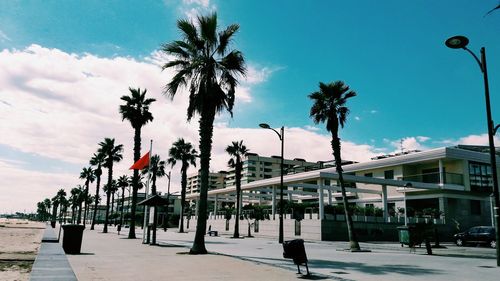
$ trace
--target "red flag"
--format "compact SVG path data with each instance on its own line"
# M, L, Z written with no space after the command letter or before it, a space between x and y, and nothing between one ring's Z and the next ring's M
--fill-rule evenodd
M149 166L149 155L150 153L148 152L143 156L128 169L135 170L141 170L148 166Z

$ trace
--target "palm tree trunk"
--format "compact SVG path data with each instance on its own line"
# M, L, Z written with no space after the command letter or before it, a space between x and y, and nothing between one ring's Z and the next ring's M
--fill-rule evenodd
M180 219L179 232L182 233L184 232L184 216L186 195L187 177L187 165L186 161L182 160L181 177L181 202Z
M114 213L114 197L115 193L113 190L111 200L111 209L110 214L113 215Z
M94 230L94 228L97 212L99 200L100 179L100 175L98 175L96 181L96 195L94 207L94 211L92 221L91 228L89 229ZM98 170L102 169L101 168L99 164L98 166Z
M85 183L85 205L83 221L84 226L86 225L87 211L88 210L87 197L89 193L89 180L87 179Z
M193 245L190 251L190 254L206 254L207 252L205 245L205 238L207 218L207 196L209 185L209 172L212 143L213 129L213 123L215 115L215 108L210 108L204 107L201 116L199 123L200 125L199 131L200 137L199 145L200 153L200 197L199 199L197 225Z
M124 192L125 188L123 186L122 191L121 209L120 216L120 223L123 227L124 212L123 214L124 210Z
M156 237L157 219L157 206L153 206L153 213L152 232L152 245L156 245ZM153 173L152 180L152 195L156 195L156 175L157 174Z
M109 166L108 167L108 185L107 183L108 188L106 193L107 193L106 205L105 222L104 226L103 233L107 233L108 231L108 224L109 208L111 193L112 186L111 188L112 183L113 163L111 159L111 162Z
M134 170L133 175L132 187L133 191L132 195L131 210L129 233L128 238L131 239L135 239L136 237L135 231L136 217L136 212L137 196L139 184L139 170ZM134 163L140 159L141 137L141 127L135 128L134 139Z
M346 194L342 171L341 158L341 151L340 153L341 147L340 140L337 134L336 129L335 132L332 132L332 139L331 144L335 161L336 169L339 176L339 181L341 189L342 197L346 219L348 234L350 245L350 250L360 250L360 247L356 237L355 231L354 230L352 218L348 210L348 202Z
M239 227L240 211L241 205L240 207L241 187L241 175L240 162L241 161L237 160L235 171L236 189L236 207L235 226L233 238L239 238Z
M77 224L80 224L81 222L82 205L82 203L81 198L80 200L79 198L80 203L79 201L78 209ZM80 196L82 196L81 193Z

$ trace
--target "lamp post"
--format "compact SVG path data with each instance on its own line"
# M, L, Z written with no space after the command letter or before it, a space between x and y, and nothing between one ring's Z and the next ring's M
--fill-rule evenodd
M259 124L260 127L265 129L269 129L275 132L278 136L281 142L281 153L280 174L280 198L279 219L279 244L283 243L284 230L283 229L283 211L284 207L283 196L283 184L284 164L283 166L284 158L284 126L281 127L280 132L279 132L272 128L267 124L266 123L263 123Z
M493 192L495 205L496 237L497 243L500 239L500 233L499 229L500 225L499 208L499 190L496 163L496 152L494 142L494 136L500 125L495 126L491 114L489 91L487 68L485 48L483 46L480 50L481 56L480 60L470 49L467 48L469 41L465 36L453 36L445 41L446 46L453 49L464 49L472 55L478 64L483 75L485 94L485 98L487 118L490 160L491 164L493 185ZM497 261L497 266L500 266L500 246L497 244L496 249Z

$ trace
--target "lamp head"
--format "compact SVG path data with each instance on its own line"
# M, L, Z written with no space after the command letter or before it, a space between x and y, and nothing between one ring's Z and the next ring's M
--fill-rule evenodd
M259 127L266 129L270 129L270 126L266 123L262 123L258 125L261 126Z
M454 36L450 38L445 41L445 45L450 48L455 49L465 48L468 45L469 41L467 37L458 35L459 36Z

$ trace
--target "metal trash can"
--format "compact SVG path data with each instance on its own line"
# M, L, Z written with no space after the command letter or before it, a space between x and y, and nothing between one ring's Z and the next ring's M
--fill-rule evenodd
M308 266L307 261L308 263L306 252L305 253L304 240L302 239L294 239L296 240L284 241L283 244L283 251L284 249L283 256L284 258L293 259L295 265L296 264L297 265L298 273L301 274L299 266L300 265L304 264L306 266L307 274L308 276L309 274Z
M85 226L82 225L69 224L61 226L63 227L64 233L63 238L63 242L62 246L66 254L80 254L83 235L83 231L85 227Z
M399 226L398 228L397 226L399 237L399 242L401 243L401 247L403 247L403 245L410 245L411 240L410 239L410 227L406 226Z

